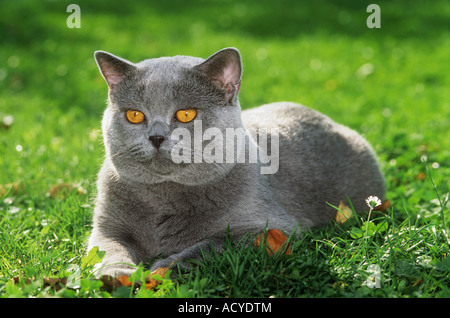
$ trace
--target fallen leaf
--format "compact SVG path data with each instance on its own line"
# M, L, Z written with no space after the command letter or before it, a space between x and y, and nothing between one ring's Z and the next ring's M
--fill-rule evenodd
M120 282L121 286L132 287L133 283L129 280L129 276L125 275L121 275L117 277L117 280Z
M376 211L383 212L387 210L387 209L391 207L391 205L390 200L388 200L384 201L381 205L379 205L372 210Z
M115 277L108 275L102 275L100 279L103 283L102 289L105 290L110 293L120 287L132 287L137 288L140 286L136 281L133 286L133 282L129 280L129 276L126 275L122 275Z
M270 256L278 252L279 249L285 244L288 239L286 235L281 231L277 229L269 229L267 232L266 242L264 242L264 244ZM261 240L264 240L264 233L261 233L256 239L254 245L256 246L260 246L261 242ZM291 245L289 242L288 245L283 255L287 255L291 254Z
M13 195L17 194L22 188L22 184L19 182L16 182L12 183L4 185L0 185L0 196L3 196L9 193Z
M335 220L338 224L342 224L346 222L346 221L354 216L353 212L348 206L343 203L343 201L340 201L340 203L338 207L338 210L336 214Z
M106 291L111 292L118 288L123 286L137 288L141 287L141 283L135 282L133 283L128 275L122 275L115 277L108 275L104 275L100 278L103 283L103 287ZM159 268L151 272L145 280L145 288L150 290L154 288L161 283L161 279L171 270L167 267L162 267L164 268Z
M32 280L29 278L21 278L18 276L14 276L13 279L14 284L18 284L22 282L28 285L29 284L31 284Z
M86 190L84 189L80 186L76 186L72 184L66 183L63 183L52 186L47 193L47 195L53 198L59 198L57 197L65 198L67 194L76 190L77 194L86 194Z
M142 285L138 282L133 283L128 275L122 275L115 277L108 275L103 275L98 279L94 279L101 281L104 285L100 288L110 293L114 291L120 287L127 287L138 288ZM150 290L154 288L160 284L170 270L170 267L163 267L155 270L151 272L145 280L145 288ZM55 290L58 291L67 285L68 278L55 278L43 277L43 287L51 287ZM24 278L20 278L18 275L13 278L13 283L16 284L24 283L27 285L31 284L36 279Z
M67 278L58 278L44 277L43 280L43 286L44 288L51 287L56 291L58 291L64 287L67 283ZM16 275L13 279L14 284L26 283L24 284L29 285L34 281L37 281L33 278L34 279L28 278L21 278L17 276Z
M426 177L426 174L424 172L420 172L420 173L414 176L414 179L422 181L424 181Z
M121 282L120 281L117 277L113 277L109 275L104 275L100 277L100 279L103 283L102 289L105 290L110 293L114 291L117 288L122 286Z
M154 288L161 283L161 279L158 278L164 278L167 273L169 272L169 268L167 267L162 267L160 268L155 269L157 270L152 271L146 279L145 284L145 288L150 290ZM160 277L155 277L158 276Z
M54 290L58 291L62 288L67 284L67 278L53 278L45 277L43 280L44 288L49 286L53 288Z

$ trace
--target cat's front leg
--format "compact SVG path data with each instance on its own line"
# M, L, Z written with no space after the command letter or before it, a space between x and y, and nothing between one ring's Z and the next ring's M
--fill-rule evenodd
M127 265L129 263L127 262L116 262L112 263L102 262L102 263L95 267L99 276L107 275L111 276L116 277L124 275L129 276L134 272L136 271L136 267Z
M129 276L136 270L134 261L135 257L132 249L122 242L108 238L94 230L89 240L88 251L97 245L100 251L105 251L106 253L101 262L95 265L95 273L98 275L105 275L116 276L125 275Z

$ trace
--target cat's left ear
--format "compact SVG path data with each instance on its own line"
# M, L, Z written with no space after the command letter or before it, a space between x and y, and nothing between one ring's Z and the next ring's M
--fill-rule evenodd
M94 54L95 59L100 70L104 78L108 85L110 90L113 90L115 86L121 82L127 75L135 71L136 68L133 63L109 53L104 51L96 51Z
M209 77L215 85L225 92L225 98L228 102L238 95L241 83L242 69L242 62L240 52L235 48L225 48L212 55L197 67Z

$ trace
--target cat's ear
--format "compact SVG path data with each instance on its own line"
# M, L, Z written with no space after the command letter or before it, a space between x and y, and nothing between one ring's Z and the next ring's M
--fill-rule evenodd
M212 80L215 85L225 92L225 99L230 102L238 93L241 85L242 67L241 55L237 49L233 48L225 48L212 55L197 67Z
M107 52L101 51L96 51L94 54L95 59L100 71L108 85L111 90L126 77L126 76L134 71L136 67L133 63L121 58Z

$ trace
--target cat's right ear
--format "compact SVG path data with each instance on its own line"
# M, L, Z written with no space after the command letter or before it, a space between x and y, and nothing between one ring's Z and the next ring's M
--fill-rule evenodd
M238 95L241 83L242 69L242 64L240 52L235 48L226 48L217 52L196 67L209 77L213 82L217 86L224 92L224 96L227 101L230 101Z
M107 83L109 87L110 91L112 91L116 85L120 83L126 76L134 71L136 67L133 63L109 53L104 51L96 51L94 54L95 59L98 66L102 75Z

